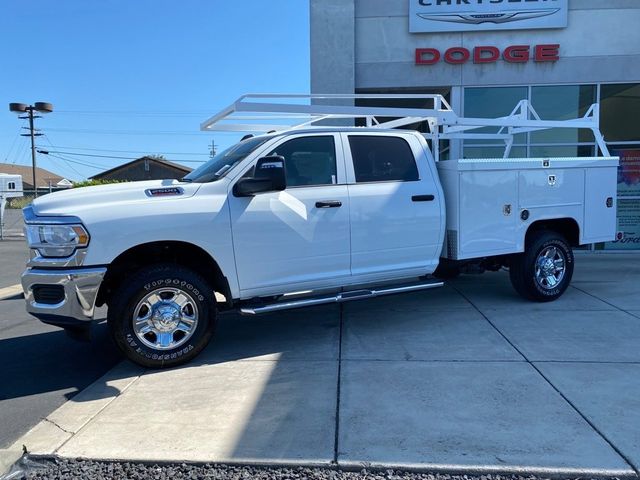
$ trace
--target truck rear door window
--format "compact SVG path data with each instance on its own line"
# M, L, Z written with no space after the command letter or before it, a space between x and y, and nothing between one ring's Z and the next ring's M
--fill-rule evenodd
M353 160L356 183L392 181L415 181L420 180L414 156L408 143L401 137L354 135L348 137Z

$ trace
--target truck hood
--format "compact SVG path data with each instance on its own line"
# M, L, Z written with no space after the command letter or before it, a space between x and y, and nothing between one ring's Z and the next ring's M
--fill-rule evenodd
M78 188L52 193L35 199L32 205L35 215L40 216L69 215L79 215L88 209L105 208L111 208L116 204L132 204L163 201L176 201L191 197L198 191L202 184L181 182L177 180L154 180L150 181L130 182Z

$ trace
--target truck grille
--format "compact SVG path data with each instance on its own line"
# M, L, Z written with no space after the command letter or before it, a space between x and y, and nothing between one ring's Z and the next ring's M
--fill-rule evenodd
M61 303L65 298L64 290L63 286L59 285L33 285L32 290L35 302L48 305L53 305Z

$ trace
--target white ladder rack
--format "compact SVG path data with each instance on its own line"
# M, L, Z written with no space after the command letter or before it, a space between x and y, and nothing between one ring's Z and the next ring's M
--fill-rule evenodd
M599 104L593 104L582 118L563 120L542 120L528 100L521 100L508 116L497 118L477 118L459 117L442 95L408 94L245 94L225 109L201 123L201 130L208 131L259 133L276 132L322 126L346 126L356 120L364 121L366 127L387 129L404 127L421 122L426 122L430 131L422 135L432 141L434 160L439 161L439 141L449 139L491 139L504 141L505 147L503 158L508 158L513 144L513 138L516 134L557 128L590 129L603 156L608 157L609 151L599 128ZM424 100L431 108L374 107L352 105L359 100ZM476 131L485 127L497 127L498 131L488 133Z

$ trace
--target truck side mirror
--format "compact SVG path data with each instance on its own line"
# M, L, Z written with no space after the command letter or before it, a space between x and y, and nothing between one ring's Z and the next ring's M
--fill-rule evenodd
M253 196L258 193L282 191L286 188L285 158L281 156L268 156L259 159L256 164L253 177L245 178L240 179L233 187L233 193L235 197L242 197Z

